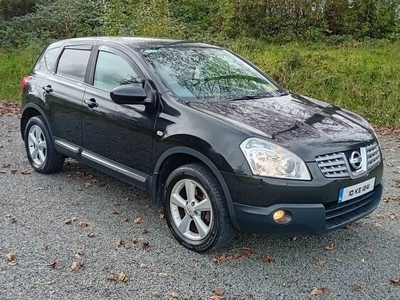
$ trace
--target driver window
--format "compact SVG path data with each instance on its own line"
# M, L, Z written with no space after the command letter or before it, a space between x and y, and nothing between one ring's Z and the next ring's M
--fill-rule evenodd
M95 71L94 82L94 86L105 91L110 92L114 88L121 85L132 84L137 83L141 84L141 78L135 73L130 65L121 57L112 53L100 51L98 55Z

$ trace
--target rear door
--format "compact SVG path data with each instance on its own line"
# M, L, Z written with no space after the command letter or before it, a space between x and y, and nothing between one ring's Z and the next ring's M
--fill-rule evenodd
M83 148L85 153L89 153L89 157L93 160L93 155L99 155L96 159L97 163L101 163L118 168L118 163L146 174L150 174L150 166L152 143L152 134L156 116L156 111L143 104L135 105L123 105L114 103L110 96L110 91L119 85L134 84L141 84L144 76L131 57L119 50L106 46L99 46L91 80L92 85L87 88L84 94L84 103L82 109Z
M59 141L66 142L70 145L72 144L82 146L82 136L81 109L84 92L86 88L85 80L86 72L91 52L92 45L76 45L74 46L66 46L62 51L52 71L42 80L41 84L44 96L44 103L41 105L46 112L53 136Z

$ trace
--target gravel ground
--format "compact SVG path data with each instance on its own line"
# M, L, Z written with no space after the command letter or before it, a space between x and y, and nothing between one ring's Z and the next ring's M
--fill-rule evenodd
M1 116L0 121L0 299L248 299L400 299L400 169L399 164L400 140L392 134L381 136L385 162L384 181L385 185L384 200L372 215L341 230L319 237L275 237L241 234L220 252L210 255L200 255L185 249L175 242L159 212L159 208L153 205L147 194L118 180L71 160L66 163L61 173L45 175L34 173L28 164L19 132L19 120L17 116ZM15 259L10 264L4 256L15 253ZM74 264L80 270L70 268Z

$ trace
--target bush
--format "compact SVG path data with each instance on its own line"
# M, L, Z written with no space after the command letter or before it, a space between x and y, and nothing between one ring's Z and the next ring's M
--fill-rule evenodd
M45 44L50 40L81 36L97 35L103 23L104 13L104 5L101 1L91 0L82 1L78 0L43 0L35 5L35 10L36 11L20 17L16 17L8 21L4 21L0 28L0 46L7 47L14 46L18 46L31 43L33 41Z

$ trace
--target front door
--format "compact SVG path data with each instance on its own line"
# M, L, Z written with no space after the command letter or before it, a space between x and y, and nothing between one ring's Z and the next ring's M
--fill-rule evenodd
M83 148L112 161L150 175L150 170L152 142L152 134L156 116L155 111L143 104L137 105L123 105L114 103L110 97L110 91L120 85L142 83L141 73L132 60L126 55L118 50L102 46L98 50L97 58L94 70L93 85L87 88L83 97L82 118Z

